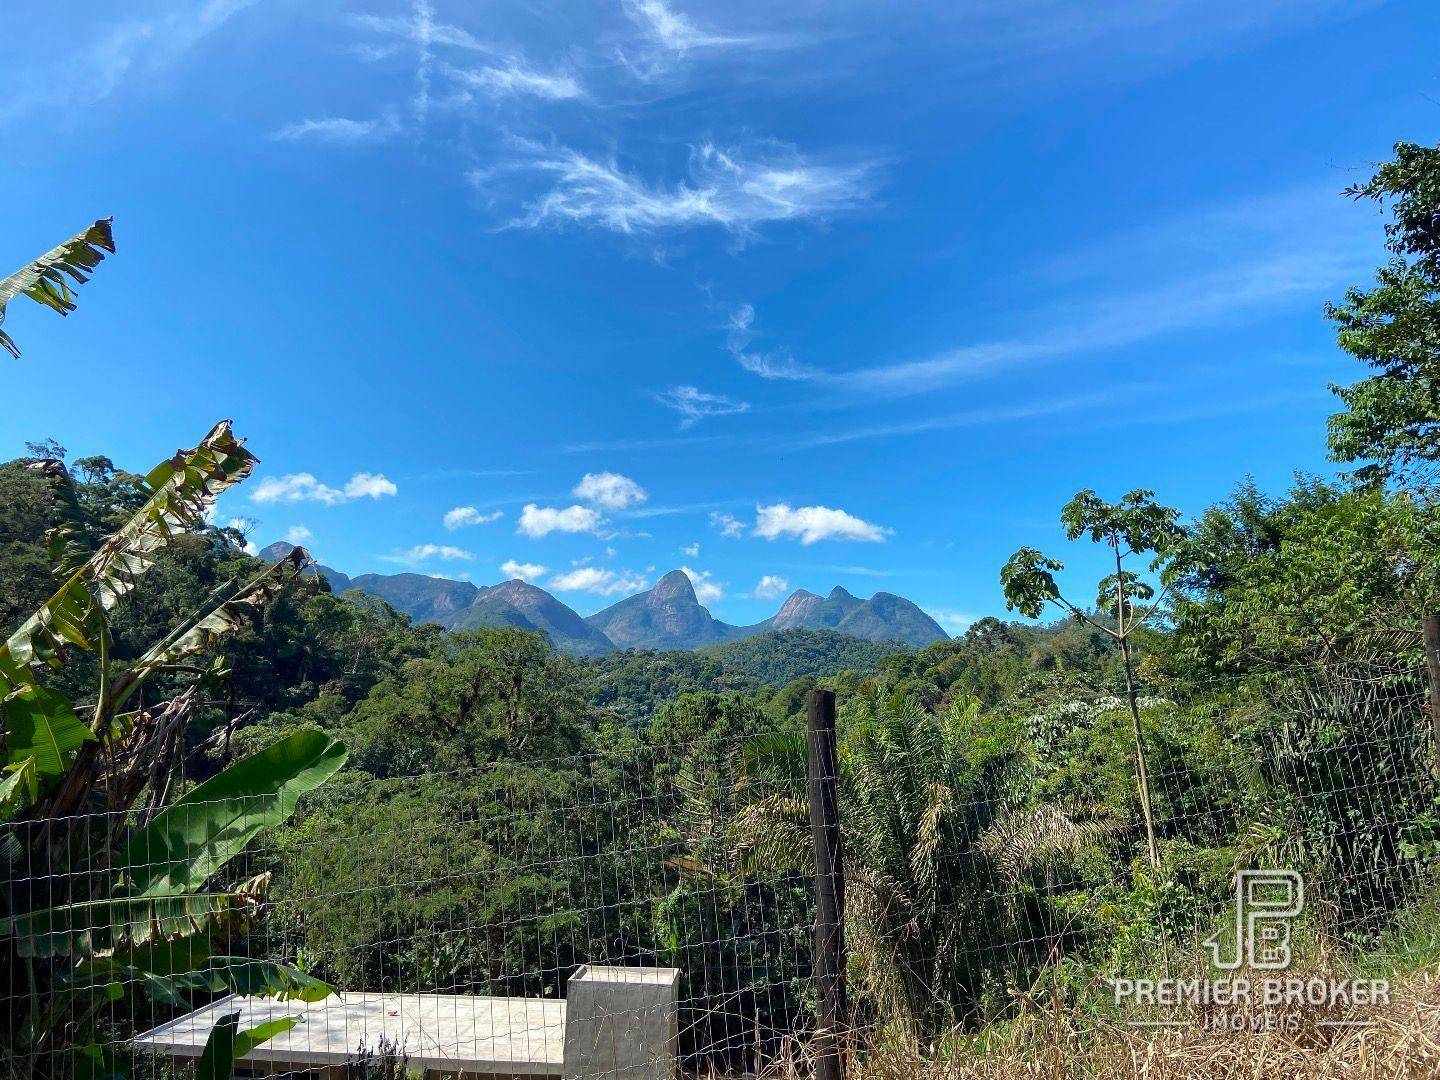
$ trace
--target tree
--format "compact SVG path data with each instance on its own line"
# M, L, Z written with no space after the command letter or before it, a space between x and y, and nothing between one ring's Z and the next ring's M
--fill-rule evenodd
M75 294L66 278L77 284L83 284L105 256L103 252L115 253L111 219L100 219L89 227L19 270L0 280L0 324L3 324L8 303L17 296L22 294L64 316L76 309ZM0 328L0 345L18 358L21 352L10 336Z
M1336 327L1339 346L1377 373L1349 386L1331 386L1346 408L1329 418L1329 448L1334 461L1366 463L1357 470L1357 478L1370 483L1400 477L1440 462L1440 223L1440 149L1399 142L1394 149L1395 159L1381 166L1368 182L1350 187L1345 194L1388 205L1393 219L1386 226L1386 245L1394 257L1377 271L1373 289L1350 288L1341 303L1328 305L1326 313Z
M267 994L314 999L330 993L329 987L283 964L212 954L210 937L243 926L264 896L267 879L215 886L227 865L263 829L287 820L302 795L319 785L345 763L345 747L317 730L295 732L237 763L178 798L170 799L200 681L212 673L195 666L198 658L241 627L307 565L303 550L247 579L224 579L200 604L129 659L117 652L111 621L170 545L200 530L216 496L248 475L255 459L222 421L195 447L159 464L141 483L139 508L112 533L95 544L66 470L56 462L42 462L56 501L74 511L49 536L53 571L63 584L0 646L0 737L4 764L0 808L10 838L0 849L6 887L0 891L0 962L14 965L8 985L30 987L30 996L11 1000L4 1030L16 1053L4 1055L13 1076L127 1075L101 1030L102 1012L138 985L154 1000L177 1004L185 991ZM93 656L94 699L75 704L49 678L76 654Z
M1364 636L1381 633L1387 650L1418 664L1420 620L1440 599L1440 505L1411 493L1301 478L1284 496L1267 496L1247 481L1226 502L1208 509L1193 525L1167 570L1175 595L1172 617L1174 631L1157 644L1170 672L1198 683L1220 676L1263 677L1280 669L1344 662Z
M1061 518L1071 541L1087 536L1111 549L1115 570L1098 583L1096 605L1110 616L1114 624L1103 621L1063 596L1053 576L1065 566L1030 547L1020 548L1003 566L1000 577L1008 608L1037 619L1047 603L1053 603L1107 635L1117 644L1121 655L1127 701L1132 721L1137 783L1150 863L1159 866L1153 818L1146 749L1142 732L1133 656L1133 634L1154 615L1164 597L1126 565L1129 559L1150 555L1149 571L1160 572L1184 536L1176 511L1155 502L1153 491L1135 489L1113 504L1101 500L1092 489L1078 493L1062 510Z

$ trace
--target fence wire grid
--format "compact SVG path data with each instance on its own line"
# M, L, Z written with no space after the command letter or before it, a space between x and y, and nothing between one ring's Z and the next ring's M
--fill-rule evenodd
M757 736L718 736L664 749L637 745L542 761L506 758L472 769L391 776L344 770L220 863L198 890L175 887L175 867L273 812L259 800L172 807L190 848L141 851L156 808L4 824L0 852L9 866L3 900L3 1080L222 1076L200 1059L219 1024L233 1027L238 1075L275 1077L782 1076L814 1071L816 884L804 726ZM1207 742L1199 708L1157 694L1143 699L1159 864L1147 860L1123 701L1099 698L1021 716L1023 752L976 753L986 719L902 707L852 728L842 715L838 800L844 875L848 1057L894 1042L934 1047L949 1034L1002 1023L1041 992L1091 1003L1106 977L1206 971L1205 942L1231 921L1234 873L1242 867L1292 867L1304 873L1308 901L1295 946L1341 941L1384 953L1392 921L1431 895L1440 828L1425 670L1410 665L1347 661L1239 681L1224 708L1246 735L1241 753ZM1086 746L1126 749L1087 760Z

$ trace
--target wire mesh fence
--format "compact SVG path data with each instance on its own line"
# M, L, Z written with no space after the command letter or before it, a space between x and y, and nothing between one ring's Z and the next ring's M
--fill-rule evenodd
M803 729L792 727L661 746L631 741L559 759L510 753L474 769L426 772L343 771L294 806L246 795L0 826L0 854L6 862L1 1078L216 1076L217 1029L246 1073L262 1076L776 1076L814 1073L824 987L816 984L817 887L811 813L814 767ZM1440 827L1424 667L1369 659L1289 669L1207 690L1203 702L1157 691L1137 702L1149 751L1158 857L1150 859L1138 815L1128 703L1102 696L1009 716L1004 724L957 701L929 711L899 702L843 724L835 783L842 849L847 995L842 1044L852 1069L898 1045L953 1056L1027 1012L1065 1008L1078 1024L1191 1025L1205 1017L1115 995L1116 982L1205 976L1245 964L1234 882L1241 868L1282 868L1300 875L1305 903L1284 928L1295 971L1335 967L1341 950L1372 965L1414 944L1394 929L1429 898Z

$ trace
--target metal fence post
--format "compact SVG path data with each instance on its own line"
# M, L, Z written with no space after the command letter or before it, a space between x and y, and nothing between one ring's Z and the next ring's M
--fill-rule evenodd
M839 820L835 693L828 690L811 690L807 699L807 746L810 820L816 867L815 874L816 909L814 975L817 989L816 1080L843 1080L845 1000L844 971L844 885Z

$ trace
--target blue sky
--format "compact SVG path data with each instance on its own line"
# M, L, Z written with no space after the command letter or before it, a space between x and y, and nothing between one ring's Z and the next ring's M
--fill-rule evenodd
M1339 196L1397 141L1440 139L1440 9L1431 3L1252 0L771 5L670 0L475 5L444 0L226 0L67 4L65 20L34 0L9 5L0 105L7 197L0 206L1 260L18 265L100 215L114 215L119 254L103 266L70 319L14 304L7 325L26 355L6 368L0 455L43 436L139 470L228 416L263 461L253 481L224 500L221 518L252 519L257 544L290 535L345 572L416 570L488 583L519 571L587 614L683 565L716 615L740 623L767 616L789 588L900 592L957 630L976 615L1003 612L997 569L1015 547L1030 542L1072 561L1076 593L1094 563L1062 542L1057 508L1083 486L1110 496L1144 485L1190 514L1223 497L1244 474L1278 490L1296 468L1322 469L1326 384L1358 373L1336 349L1320 309L1381 259L1379 215Z

